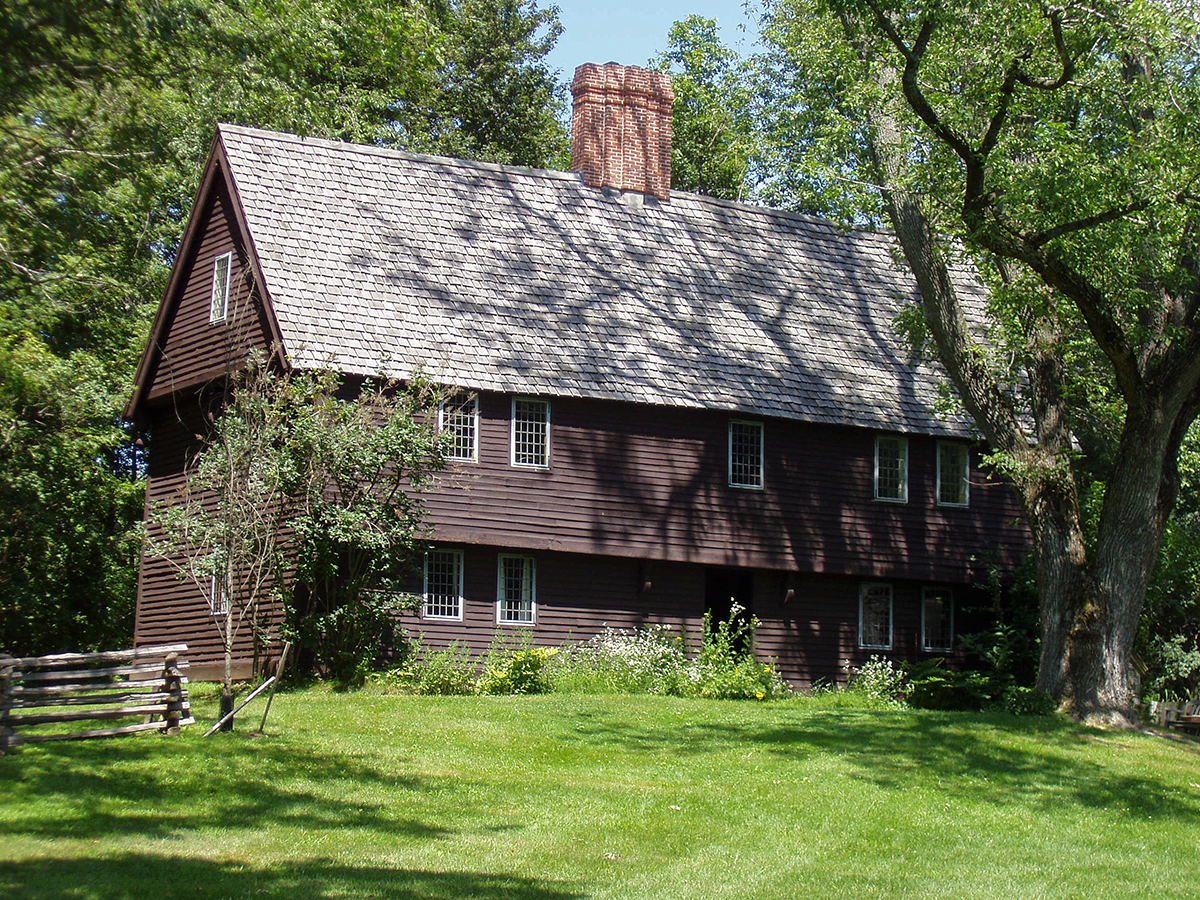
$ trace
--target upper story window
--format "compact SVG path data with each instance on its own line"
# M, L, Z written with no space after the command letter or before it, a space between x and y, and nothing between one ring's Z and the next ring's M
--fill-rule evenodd
M729 424L729 484L733 486L753 488L762 488L764 483L763 470L763 437L764 431L762 422L731 420Z
M947 651L953 648L953 597L950 588L925 587L922 593L922 649L928 651Z
M427 618L462 620L463 596L463 552L459 550L430 550L425 557L423 600L423 616Z
M439 428L450 434L448 453L449 459L474 462L478 460L478 444L479 418L478 397L470 394L456 394L443 401L439 410Z
M227 318L232 264L232 251L215 258L210 307L210 323L223 321Z
M906 502L908 498L907 492L908 468L907 439L902 437L881 435L876 438L875 453L874 498L880 500Z
M864 648L879 649L892 649L892 586L888 584L871 583L862 585L860 589L859 614L859 646Z
M212 575L210 583L210 594L208 598L210 608L212 615L227 615L230 608L229 596L223 582L216 575Z
M498 583L497 622L501 624L510 624L533 625L535 621L535 579L536 575L535 560L531 557L500 554L498 558Z
M549 468L550 460L550 405L548 401L517 397L513 399L512 416L512 442L511 459L514 466L534 468Z
M939 505L967 506L969 501L969 447L964 444L948 442L939 442L937 446L938 451L937 462L937 501Z

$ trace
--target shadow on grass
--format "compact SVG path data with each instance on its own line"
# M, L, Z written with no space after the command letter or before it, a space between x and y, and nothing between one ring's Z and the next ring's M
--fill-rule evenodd
M402 816L406 795L432 789L422 779L390 774L348 755L236 738L205 742L190 735L176 738L153 736L119 742L66 742L27 750L4 761L0 771L0 803L10 808L10 816L0 816L0 837L6 834L51 838L102 838L120 835L165 837L205 828L252 829L276 823L304 829L368 829L399 836L432 839L448 836L452 831ZM444 792L453 786L437 785Z
M850 776L892 791L926 789L955 794L969 792L971 799L1006 806L1021 804L1036 812L1072 805L1088 809L1125 810L1136 815L1193 822L1200 818L1200 789L1185 779L1174 780L1149 768L1095 760L1097 741L1120 741L1122 737L1081 727L1058 717L1018 718L1012 716L879 710L828 710L815 713L775 706L776 715L763 716L757 707L752 721L744 724L685 720L670 728L640 726L615 716L584 712L563 728L581 740L632 752L645 751L685 757L744 752L751 747L799 761L822 755L840 756L854 766ZM1189 755L1200 771L1200 748L1180 747L1177 752Z
M456 898L523 900L573 900L585 896L567 885L508 875L465 872L439 872L346 865L327 860L314 860L268 867L156 854L124 854L92 859L38 859L21 862L0 862L0 893L7 898L61 897L82 900L116 900L152 894L159 900L249 897L300 900L338 896L377 898L381 900L450 900Z

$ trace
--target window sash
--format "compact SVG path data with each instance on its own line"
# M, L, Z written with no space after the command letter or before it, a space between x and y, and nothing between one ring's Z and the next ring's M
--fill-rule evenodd
M512 411L512 466L543 469L549 468L550 454L550 405L548 401L514 397Z
M460 394L443 401L439 410L439 429L450 432L452 436L450 441L447 457L453 460L474 462L478 461L479 408L477 396Z
M908 461L906 438L878 436L876 440L875 451L874 493L875 499L897 502L907 502Z
M939 442L937 471L938 483L938 504L950 506L967 506L969 502L969 448L963 444L948 442Z
M230 606L228 593L220 579L216 575L212 575L210 585L210 593L208 599L211 614L215 616L221 616L226 615L229 611Z
M859 646L863 648L878 649L891 649L893 640L892 629L893 597L892 586L888 584L863 584L860 590L859 609Z
M728 458L729 464L728 479L731 486L751 488L762 488L764 483L764 427L762 422L731 420L729 424L728 443Z
M227 318L228 310L229 291L232 265L232 252L228 252L217 257L214 261L214 266L212 288L210 304L210 323L222 322Z
M953 594L949 588L925 587L922 592L922 649L928 651L950 651L953 646Z
M463 577L464 573L463 554L462 550L429 550L425 557L423 596L423 618L442 619L461 621L463 617Z
M503 624L533 625L535 621L536 600L535 595L535 580L536 576L535 561L532 557L527 557L501 554L498 559L498 579L497 622Z

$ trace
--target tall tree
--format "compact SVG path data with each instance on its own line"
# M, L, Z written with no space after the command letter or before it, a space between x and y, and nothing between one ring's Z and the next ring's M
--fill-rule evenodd
M745 200L754 189L751 165L756 156L755 90L750 64L720 40L716 19L693 16L673 24L668 36L668 49L650 62L652 66L671 75L675 94L672 143L672 188L726 199Z
M1080 718L1125 723L1134 700L1130 663L1142 605L1179 487L1179 449L1200 410L1200 270L1197 253L1200 104L1196 21L1168 5L1118 1L1093 4L902 2L895 0L785 0L773 8L768 37L801 71L798 84L821 87L801 104L819 126L840 118L830 133L859 152L858 180L873 182L923 296L925 329L963 405L984 434L1019 493L1034 539L1041 605L1040 684ZM964 309L951 273L963 250L993 288L989 331L982 333ZM1082 438L1103 437L1092 426L1097 400L1109 406L1115 426L1110 453L1087 456L1100 471L1084 471L1078 452ZM1089 531L1082 485L1092 477L1100 489L1094 531Z
M553 10L540 10L532 0L429 0L398 4L382 0L3 0L0 10L0 562L0 649L37 652L113 644L129 631L135 570L130 532L140 510L137 457L126 449L120 417L151 315L162 291L217 121L456 155L541 166L560 158L566 137L552 114L562 95L544 61L558 30Z

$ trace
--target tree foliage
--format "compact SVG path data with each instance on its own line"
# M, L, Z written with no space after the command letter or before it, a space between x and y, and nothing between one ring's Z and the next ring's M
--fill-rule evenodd
M133 585L130 534L139 510L136 459L132 468L119 418L154 307L161 295L217 121L541 167L562 161L566 134L555 118L562 94L544 59L559 30L554 12L528 0L429 0L403 4L370 0L5 0L0 18L0 464L0 586L9 622L43 622L39 629L1 628L0 645L13 652L40 652L111 644L129 633Z
M856 155L827 163L835 174L852 158L857 182L878 184L880 202L922 290L927 332L961 399L1018 489L1033 533L1041 594L1041 685L1078 715L1121 721L1132 704L1131 655L1143 600L1179 488L1179 449L1200 408L1200 268L1197 264L1197 162L1192 149L1200 139L1197 22L1170 6L1138 2L1083 4L898 2L887 0L786 0L773 8L769 37L786 60L812 148L850 147ZM988 335L970 328L952 272L963 251L992 287ZM1095 499L1095 529L1088 531L1088 497Z
M715 19L692 16L673 25L668 36L668 49L651 62L654 67L671 74L675 94L672 143L672 188L725 199L745 200L754 188L751 164L756 155L755 91L750 64L720 41Z
M166 561L210 603L224 651L226 687L231 684L233 656L239 641L269 642L262 624L281 608L287 610L287 629L303 658L342 681L360 680L377 656L390 613L405 603L403 587L421 550L422 518L417 493L444 464L443 445L436 431L436 396L419 379L405 386L381 379L350 386L330 372L277 373L253 357L214 402L208 430L178 492L152 508L148 552Z

